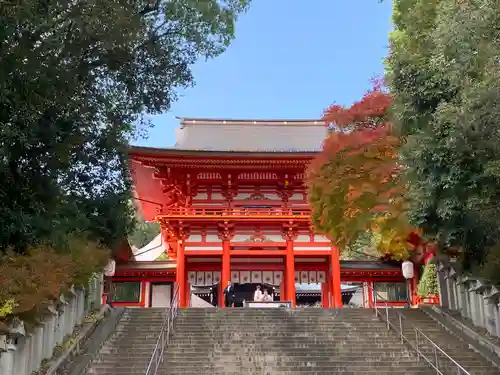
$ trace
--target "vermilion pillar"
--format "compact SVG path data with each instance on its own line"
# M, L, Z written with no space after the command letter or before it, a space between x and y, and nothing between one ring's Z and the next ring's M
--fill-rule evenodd
M176 278L176 282L179 288L178 292L179 294L179 308L183 308L187 307L186 294L186 280L185 263L184 244L182 240L179 239L177 249L177 261Z
M287 249L286 258L286 284L287 300L291 302L293 307L297 306L296 305L296 299L295 276L295 263L293 245L293 240L287 240L286 245Z
M189 307L191 306L191 286L188 280L188 275L186 271L185 274L185 284L186 306Z
M327 308L331 307L330 306L330 290L329 286L330 284L329 282L325 282L321 284L321 301L322 307Z
M285 280L281 280L279 288L280 288L280 301L286 301L287 299L286 285Z
M331 282L331 291L333 298L333 308L342 308L341 280L340 266L340 262L338 249L332 247L330 258L331 258L330 276Z
M222 261L221 284L221 293L220 306L225 308L223 290L227 285L230 280L230 240L223 240L222 245L223 245L222 254Z
M224 290L225 286L223 284L222 279L217 286L218 290L218 305L216 305L220 308L223 308L225 300L224 299Z

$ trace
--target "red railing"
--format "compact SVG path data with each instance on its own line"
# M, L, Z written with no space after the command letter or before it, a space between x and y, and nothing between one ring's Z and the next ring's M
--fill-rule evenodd
M309 218L311 214L310 209L299 209L277 208L250 209L240 208L229 209L207 208L177 208L173 209L168 209L158 216L195 216L218 217L246 217L250 216L269 217L298 217Z
M439 295L429 295L431 296L424 297L416 296L415 300L415 304L419 305L420 304L435 305L439 305L440 304L440 300Z
M168 345L169 345L171 336L174 328L174 321L178 314L179 296L179 287L176 283L174 290L171 306L165 309L165 318L158 337L155 348L152 354L144 375L156 375L158 372L159 366L163 363L165 350Z

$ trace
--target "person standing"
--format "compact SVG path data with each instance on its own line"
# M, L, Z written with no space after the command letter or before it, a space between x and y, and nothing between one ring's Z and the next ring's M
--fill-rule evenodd
M260 285L257 285L256 290L255 290L253 299L255 302L259 302L263 300L263 296Z
M232 281L228 281L227 285L224 289L224 294L225 306L228 307L232 307L233 303L234 303L235 297L234 287L231 282Z
M212 286L210 289L210 302L214 307L218 307L218 290L217 286Z
M264 292L262 297L262 301L267 302L273 302L273 296L268 293L267 289L264 289Z

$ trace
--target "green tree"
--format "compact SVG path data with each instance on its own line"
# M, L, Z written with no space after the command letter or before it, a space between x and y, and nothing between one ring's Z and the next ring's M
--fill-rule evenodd
M477 272L496 281L500 281L500 231L498 225L500 218L500 148L498 140L500 136L500 67L498 63L500 10L493 0L463 1L443 0L439 1L411 0L394 1L394 19L395 29L391 36L391 49L387 64L387 80L394 98L394 114L395 124L400 133L406 137L401 156L405 166L405 176L408 182L407 196L410 202L409 217L412 224L421 228L428 239L438 241L440 250L456 249L462 252L462 264L466 271Z
M146 245L152 241L160 232L160 227L159 223L155 222L147 222L143 220L145 219L139 218L136 222L134 229L129 237L130 243L138 248L140 248Z
M377 250L373 245L372 235L373 235L370 231L366 231L358 236L355 241L346 246L343 250L341 254L341 259L346 260L372 260L380 259L380 254Z
M247 6L250 0L208 0L203 2L188 0L116 0L112 1L92 0L82 2L24 0L3 4L0 8L0 140L0 221L2 225L0 249L11 247L20 252L41 241L59 241L62 233L81 231L110 246L124 237L131 227L130 214L127 204L129 197L126 151L128 140L141 134L148 124L145 115L166 112L176 98L176 89L194 84L190 66L200 58L212 58L223 52L233 38L235 19Z
M23 314L22 318L35 314L46 301L56 298L72 284L84 284L93 273L103 267L109 257L109 253L133 228L134 214L129 204L130 196L127 151L129 141L144 134L148 126L147 115L168 111L179 89L194 84L190 66L200 58L212 58L223 52L234 37L234 26L238 15L246 9L251 0L112 0L64 1L21 0L14 2L2 2L0 9L0 155L0 324L14 314Z
M439 294L439 290L437 278L437 270L436 265L432 263L429 263L425 265L423 273L421 279L419 283L417 292L420 297L426 297Z

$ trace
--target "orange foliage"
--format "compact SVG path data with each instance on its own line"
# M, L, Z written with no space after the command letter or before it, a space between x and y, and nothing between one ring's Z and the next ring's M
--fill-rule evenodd
M71 258L66 255L58 255L52 249L46 248L39 248L31 251L26 255L19 255L9 252L1 258L0 271L0 302L12 298L17 303L13 313L21 314L31 311L41 304L43 301L56 299L60 296L64 289L70 286L72 278Z
M32 319L46 303L57 299L73 285L86 285L93 273L101 271L109 257L109 251L94 243L83 240L71 239L68 253L59 254L51 248L42 246L31 250L26 254L20 255L10 251L0 256L0 304L13 300L14 304L13 315L19 316L23 319Z
M404 185L400 179L401 166L398 162L398 150L400 146L400 139L392 134L389 112L391 97L380 88L376 88L369 92L358 102L347 108L335 104L324 112L324 120L332 131L324 143L323 150L311 165L308 176L309 196L313 211L313 219L317 229L335 239L337 246L344 247L356 240L363 232L370 231L377 234L377 247L381 253L394 252L396 258L406 258L406 238L412 230L409 226L404 215L406 208L403 196Z
M387 125L387 119L388 109L392 102L391 97L380 89L376 88L368 93L358 102L347 108L337 105L332 105L324 112L323 119L327 124L332 125L340 129L355 127L356 129L377 128L381 125Z

